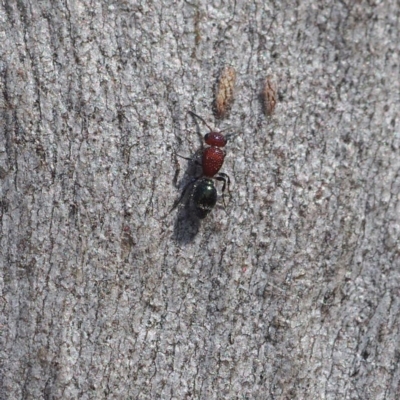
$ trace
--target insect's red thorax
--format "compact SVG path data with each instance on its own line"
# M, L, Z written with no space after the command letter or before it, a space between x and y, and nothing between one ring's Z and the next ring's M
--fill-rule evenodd
M225 155L224 151L218 147L208 147L203 151L202 162L203 171L203 175L207 177L212 177L218 173L223 164Z

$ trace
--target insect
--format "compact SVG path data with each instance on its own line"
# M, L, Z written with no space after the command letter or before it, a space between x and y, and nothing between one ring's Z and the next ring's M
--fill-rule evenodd
M225 156L225 152L220 148L225 147L230 135L225 136L220 132L215 131L208 125L204 119L193 112L189 111L191 115L201 120L207 126L210 131L204 137L204 142L209 146L202 150L202 175L192 179L185 187L180 198L175 203L171 210L175 209L182 200L190 187L195 185L192 195L192 200L196 214L200 219L204 219L214 207L217 201L217 191L215 187L213 179L223 182L222 193L224 194L226 186L230 187L230 178L226 173L219 172L223 164ZM183 158L192 162L190 158L179 156Z
M216 87L215 98L215 113L216 117L221 119L226 117L228 115L234 101L234 92L236 80L236 72L234 68L230 66L228 66L223 69L219 78L218 83Z
M271 77L267 77L265 81L262 93L262 100L263 104L264 112L266 116L271 116L274 112L276 106L277 100L277 95L276 86L274 82L272 81Z

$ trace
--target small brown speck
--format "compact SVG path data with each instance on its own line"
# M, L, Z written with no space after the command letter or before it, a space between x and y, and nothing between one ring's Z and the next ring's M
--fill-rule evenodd
M323 194L323 189L321 186L316 192L314 197L316 201L317 200L320 200L322 198Z
M276 106L277 100L277 93L276 84L272 81L271 77L267 77L263 88L262 95L263 109L266 116L271 116L274 112Z
M222 71L220 75L219 79L217 83L215 97L215 114L217 118L223 119L228 115L234 101L234 93L236 78L236 73L234 68L230 66L226 66Z

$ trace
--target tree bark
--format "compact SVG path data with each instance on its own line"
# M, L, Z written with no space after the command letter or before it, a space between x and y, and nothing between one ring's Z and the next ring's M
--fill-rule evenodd
M133 1L12 0L0 2L0 101L1 269L0 292L0 399L400 399L399 339L400 273L400 94L400 6L398 1L283 1ZM192 157L201 147L198 133L206 134L207 128L186 113L190 110L202 116L211 125L237 134L227 145L223 171L232 177L231 193L202 222L190 212L190 194L176 210L169 212L187 182L199 173L195 165L176 156ZM227 64L236 69L235 100L228 118L219 121L212 116L217 76ZM277 84L277 103L273 116L265 116L260 96L267 75Z

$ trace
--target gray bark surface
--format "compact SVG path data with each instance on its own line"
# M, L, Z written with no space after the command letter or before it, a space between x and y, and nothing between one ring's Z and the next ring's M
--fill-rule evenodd
M400 19L400 5L396 0L382 1L221 1L171 1L5 0L0 2L0 268L0 399L400 399L400 261ZM222 200L201 224L184 205L169 214L169 210L197 169L174 153L189 157L202 147L197 133L207 133L207 128L186 113L193 110L219 129L230 127L240 133L226 146L227 156L222 170L232 177L231 193L225 210ZM212 114L213 90L220 69L231 64L237 71L235 103L228 119L217 121ZM265 77L272 76L278 86L278 101L274 116L265 118L259 96Z

